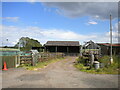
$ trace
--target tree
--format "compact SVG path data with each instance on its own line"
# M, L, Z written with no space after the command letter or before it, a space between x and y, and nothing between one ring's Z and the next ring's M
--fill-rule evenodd
M39 41L28 37L23 37L19 39L19 41L14 47L18 48L20 44L20 50L23 51L28 51L32 49L32 47L41 47L42 46Z

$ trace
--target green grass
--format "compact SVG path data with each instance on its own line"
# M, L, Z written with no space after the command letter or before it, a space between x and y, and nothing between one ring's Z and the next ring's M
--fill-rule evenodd
M89 66L84 66L84 63L82 62L84 59L79 58L76 60L80 62L75 63L75 65L73 65L81 71L89 73L100 74L119 74L120 69L120 65L118 64L119 58L118 56L113 56L113 61L114 59L113 64L109 65L111 64L106 64L109 63L109 56L105 56L101 58L100 61L100 62L105 63L105 67L104 68L94 69L93 67L91 70ZM119 71L118 72L118 70L119 70Z
M33 70L41 68L43 68L49 64L54 63L58 61L63 60L63 58L59 58L55 59L52 59L47 61L41 62L39 62L35 65L37 66L32 66L29 64L27 64L19 66L20 67L22 67L28 70Z
M73 65L81 71L89 73L98 74L118 74L118 70L111 67L105 68L95 69L93 68L91 69L90 70L88 66L84 66L83 64L74 64L76 65Z

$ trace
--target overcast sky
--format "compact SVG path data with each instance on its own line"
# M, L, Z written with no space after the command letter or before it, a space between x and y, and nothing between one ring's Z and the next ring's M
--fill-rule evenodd
M109 29L110 31L109 22L109 16L111 13L112 17L113 38L113 43L117 43L118 39L118 3L116 2L89 2L39 2L3 2L2 5L2 25L0 25L0 28L2 28L2 34L1 38L3 39L3 45L7 45L12 46L16 44L20 37L29 37L35 39L36 39L41 43L45 45L46 41L52 40L56 40L56 41L60 40L73 41L80 41L80 44L83 44L84 41L94 40L92 41L99 43L101 42L106 43L110 42L109 37ZM8 39L8 41L5 40Z

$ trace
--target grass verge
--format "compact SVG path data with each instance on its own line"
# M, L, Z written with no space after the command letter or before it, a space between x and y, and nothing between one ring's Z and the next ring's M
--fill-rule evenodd
M80 64L77 64L73 65L81 71L89 73L98 74L118 74L118 69L114 69L111 67L106 68L94 69L95 68L89 69L89 66L83 66L85 65L78 63Z
M47 61L41 62L39 62L35 65L37 66L32 66L29 64L25 64L18 67L22 67L28 70L37 70L41 68L43 68L49 64L54 63L58 61L65 59L63 58L59 58L55 59L52 59Z
M110 65L108 65L106 64L110 62L106 61L110 59L109 58L107 55L108 58L106 59L106 56L104 57L99 61L103 60L103 61L105 65L105 67L97 69L92 68L91 70L89 66L84 66L84 62L83 64L84 59L78 58L77 59L76 61L78 61L73 65L81 71L89 73L98 74L120 74L119 71L120 73L120 67L118 63L119 60L117 59L120 59L115 56L114 57L113 61L114 59L114 63ZM105 58L106 60L104 60Z

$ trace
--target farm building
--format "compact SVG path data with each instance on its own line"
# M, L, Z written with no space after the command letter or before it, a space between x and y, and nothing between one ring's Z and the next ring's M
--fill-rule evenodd
M95 43L91 40L87 42L82 46L82 50L83 54L91 54L91 53L99 55L98 54L100 55L101 53L101 47L97 44Z
M0 48L0 65L1 67L0 68L2 68L4 61L6 62L7 66L7 68L11 68L16 67L19 63L19 59L18 55L19 53L19 49L7 48Z
M45 50L48 52L61 52L66 54L67 55L75 55L79 54L80 48L79 41L47 41L47 43L43 46L45 46Z
M86 42L83 46L84 49L100 49L100 46L92 41L91 39L90 41Z
M101 54L104 55L110 55L110 50L111 44L107 43L98 43L98 44L101 48ZM113 55L120 55L120 44L112 44L112 47Z

